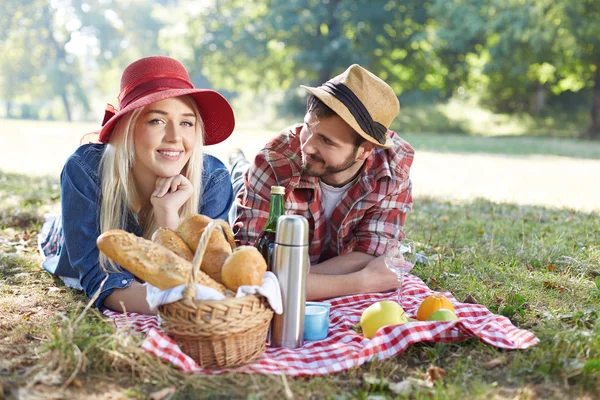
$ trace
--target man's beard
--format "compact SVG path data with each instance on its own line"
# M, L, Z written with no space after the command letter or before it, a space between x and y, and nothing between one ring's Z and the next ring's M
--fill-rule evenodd
M356 157L358 150L356 146L353 152L343 161L337 165L329 165L324 162L320 157L317 162L323 165L322 170L315 170L315 165L308 164L304 155L303 154L302 161L302 169L310 176L315 177L319 177L332 175L341 172L345 171L351 167L356 163L355 157Z

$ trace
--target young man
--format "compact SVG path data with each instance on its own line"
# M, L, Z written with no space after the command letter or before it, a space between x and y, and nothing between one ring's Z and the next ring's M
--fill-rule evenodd
M403 228L407 213L412 207L411 184L409 173L414 153L411 146L388 128L399 111L399 102L393 90L383 81L355 63L343 73L318 87L304 87L309 93L304 122L284 130L261 150L243 177L244 183L236 198L237 209L234 230L236 238L240 243L253 245L268 219L271 186L285 186L285 214L303 215L308 220L310 229L309 235L311 268L307 284L307 299L312 300L359 293L390 291L397 288L396 275L385 267L383 257L388 239L404 237Z

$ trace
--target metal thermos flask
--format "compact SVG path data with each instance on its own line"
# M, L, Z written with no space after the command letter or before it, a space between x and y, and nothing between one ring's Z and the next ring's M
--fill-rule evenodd
M278 218L273 255L273 273L277 276L281 290L283 310L281 315L275 314L272 322L270 338L270 345L274 347L297 348L303 345L304 318L306 295L306 282L310 264L308 249L308 235L309 231L308 222L305 217L294 215L285 215Z

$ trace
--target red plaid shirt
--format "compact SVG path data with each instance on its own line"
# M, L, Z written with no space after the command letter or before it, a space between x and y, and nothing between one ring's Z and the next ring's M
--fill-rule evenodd
M244 186L237 195L237 214L234 230L236 240L243 245L253 245L267 221L270 203L270 188L277 185L285 187L285 213L289 215L302 215L308 220L309 226L310 259L313 264L319 262L324 246L328 246L323 260L354 251L362 252L376 256L383 255L389 238L404 237L403 228L407 213L412 207L411 183L409 173L414 154L413 148L392 131L388 131L395 145L390 149L376 149L366 161L359 178L348 190L331 216L331 240L326 244L327 222L321 202L322 195L318 179L303 173L300 141L299 136L302 125L295 125L282 132L260 151L244 177Z

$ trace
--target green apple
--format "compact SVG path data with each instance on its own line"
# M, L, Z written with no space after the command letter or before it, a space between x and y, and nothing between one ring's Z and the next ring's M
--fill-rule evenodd
M430 315L427 321L451 321L458 320L458 318L455 313L450 310L443 308L441 308L436 311Z
M408 320L402 307L395 301L386 300L374 303L366 309L363 312L360 319L360 325L364 336L369 339L374 336L377 331L384 326L402 324L408 322Z

